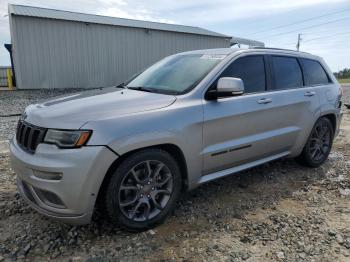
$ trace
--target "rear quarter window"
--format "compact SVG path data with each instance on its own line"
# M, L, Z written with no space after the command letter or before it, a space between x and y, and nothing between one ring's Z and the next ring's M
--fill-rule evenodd
M303 59L300 59L303 66L304 71L305 75L305 84L306 86L315 85L320 85L327 84L331 82L327 74L319 62L314 60L302 58Z
M303 78L301 69L299 63L297 59L293 57L276 56L272 56L272 67L274 78L275 83L274 88L276 90L289 89L301 87L303 86Z

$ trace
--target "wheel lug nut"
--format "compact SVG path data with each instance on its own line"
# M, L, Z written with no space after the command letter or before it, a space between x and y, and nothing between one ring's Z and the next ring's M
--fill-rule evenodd
M150 181L148 181L147 184L150 184Z
M152 186L152 190L155 190L154 186L153 188Z
M150 198L150 195L147 195L148 198Z
M143 194L140 194L141 199L143 196Z

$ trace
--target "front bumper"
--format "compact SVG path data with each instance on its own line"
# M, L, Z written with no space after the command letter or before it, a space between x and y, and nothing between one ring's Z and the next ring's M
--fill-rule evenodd
M74 224L86 224L90 222L99 189L104 177L112 163L116 160L117 155L104 146L88 146L77 149L59 149L55 145L41 144L37 147L35 154L30 154L22 150L14 138L10 144L11 160L13 169L17 175L17 183L19 192L30 205L39 212L49 217L69 223ZM43 174L48 176L44 178L37 174Z

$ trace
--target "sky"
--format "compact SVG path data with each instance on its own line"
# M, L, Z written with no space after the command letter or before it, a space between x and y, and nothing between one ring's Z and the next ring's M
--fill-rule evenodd
M350 68L350 0L246 0L242 1L236 0L176 0L150 0L146 1L138 0L24 0L0 0L0 65L10 65L9 54L2 44L11 42L9 29L8 12L8 3L27 5L109 16L187 25L201 27L228 35L263 41L267 47L273 47L295 49L298 33L302 33L300 50L322 56L334 72L338 71L344 68Z

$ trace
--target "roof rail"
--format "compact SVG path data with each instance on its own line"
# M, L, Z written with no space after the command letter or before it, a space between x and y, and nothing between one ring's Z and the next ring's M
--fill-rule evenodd
M309 53L301 51L290 49L277 48L269 47L265 47L253 46L249 48L252 49L261 49L274 50L285 51L289 51L303 53L309 54Z

